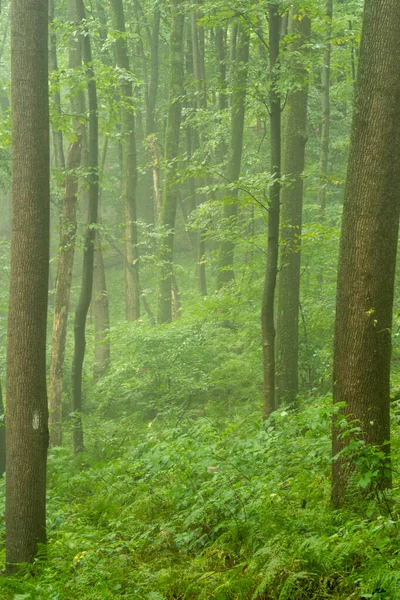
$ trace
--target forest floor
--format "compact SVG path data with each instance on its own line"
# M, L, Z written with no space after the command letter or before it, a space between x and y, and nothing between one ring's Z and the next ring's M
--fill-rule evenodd
M171 409L149 421L140 420L137 414L107 421L96 415L86 419L87 451L73 460L68 447L53 449L49 457L49 542L46 556L40 556L34 566L25 568L19 576L0 580L0 598L18 600L96 600L120 597L140 600L187 599L321 599L400 598L400 575L398 513L399 498L394 494L389 509L378 496L372 497L356 510L334 511L329 508L330 476L330 430L331 406L329 398L320 398L295 413L282 409L264 426L257 411L245 406L232 412L227 419L215 419L215 405L206 410ZM395 438L398 447L399 433L396 427Z

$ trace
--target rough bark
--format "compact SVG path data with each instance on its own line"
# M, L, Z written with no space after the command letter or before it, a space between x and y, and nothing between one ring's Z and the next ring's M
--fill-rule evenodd
M49 127L48 96L48 6L45 0L13 0L11 8L11 65L12 87L11 93L13 138L12 143L12 206L11 263L7 347L7 417L6 548L6 559L8 570L13 571L20 562L33 562L39 545L46 542L46 466L48 442L48 415L46 385L46 340L49 258Z
M280 269L278 281L277 324L276 356L277 406L283 401L290 403L295 402L298 392L298 327L300 292L300 276L303 191L303 174L305 163L305 150L307 139L307 108L309 77L304 60L304 44L309 40L311 29L310 19L304 15L299 19L297 13L292 9L289 22L289 34L296 35L295 40L289 45L289 52L293 52L292 71L296 79L296 89L288 94L283 119L283 135L282 172L289 181L282 189L280 194L281 208L281 226Z
M125 228L125 265L124 269L125 289L125 313L127 321L136 321L140 316L139 269L139 261L137 241L137 219L136 198L137 178L135 120L133 105L133 94L132 83L130 79L130 64L125 33L125 20L122 0L111 0L114 29L122 34L115 42L117 68L122 70L119 84L121 99L121 129L122 151L122 189L121 198L123 207Z
M184 16L183 9L183 0L173 0L172 5L173 14L172 21L170 49L170 72L169 95L165 148L165 158L167 165L164 181L164 195L160 221L161 229L165 234L160 243L159 254L160 263L159 274L158 324L170 322L172 318L172 265L174 234L178 190L175 184L176 168L176 162L179 152L179 146L183 90L183 66L184 62L183 41Z
M324 216L326 203L326 199L329 151L330 119L330 72L331 50L331 44L330 40L332 27L333 0L327 0L326 7L327 25L325 49L324 51L322 72L321 77L321 100L322 108L321 131L320 154L318 202L321 220Z
M389 453L390 430L389 401L392 314L396 255L398 236L400 172L400 82L397 68L400 63L400 39L398 33L398 24L400 20L400 5L397 0L383 0L377 3L372 0L366 0L365 6L348 170L345 193L339 262L334 347L333 389L334 403L346 403L341 413L360 426L359 438ZM345 500L351 477L351 464L343 460L335 460L333 464L332 483L332 501L334 506L340 506ZM333 457L350 441L342 436L335 419L333 427ZM376 483L382 489L391 484L389 473L383 469Z
M77 13L82 25L82 49L83 61L86 69L88 93L89 117L88 156L88 164L89 200L87 225L85 234L81 289L75 313L74 326L74 352L72 368L72 406L74 414L73 443L75 455L82 452L84 448L82 420L81 416L82 408L82 376L86 342L85 333L86 319L91 300L93 283L94 246L98 207L98 130L97 97L96 85L92 65L91 46L89 34L85 27L85 8L82 0L77 0Z
M279 79L279 55L280 21L279 8L277 4L269 3L268 7L269 19L269 50L271 87L270 98L270 170L273 181L270 190L268 217L268 231L267 258L262 305L261 318L263 353L263 375L264 379L263 396L263 415L265 419L275 410L275 335L274 310L275 292L278 264L279 236L281 172L281 100L278 87Z
M243 26L239 26L237 34L237 45L235 53L234 87L232 95L231 118L231 132L228 150L227 179L230 184L238 180L240 173L243 144L246 93L249 53L249 35ZM226 239L222 241L219 252L217 282L217 289L221 289L225 285L234 280L234 273L233 269L235 244L232 238L228 235ZM237 219L238 208L237 204L238 190L227 191L225 195L227 199L224 208L224 219L227 227L234 227Z

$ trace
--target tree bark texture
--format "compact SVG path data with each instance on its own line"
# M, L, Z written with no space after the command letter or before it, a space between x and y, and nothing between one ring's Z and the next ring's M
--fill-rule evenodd
M137 178L135 120L133 105L133 91L130 79L130 65L125 34L126 30L122 0L111 0L114 29L122 34L115 42L117 67L123 71L120 78L121 112L122 167L122 192L121 196L124 214L125 232L125 266L124 270L125 286L125 312L127 321L136 321L140 316L139 269L139 261L137 241L137 219L136 198ZM134 266L132 270L128 265Z
M281 100L278 87L279 81L279 56L280 22L279 8L277 4L269 3L268 7L269 23L269 51L271 88L270 93L270 170L273 182L270 188L268 223L267 259L262 304L261 318L263 353L263 375L264 379L263 396L263 415L265 419L275 410L275 333L274 312L275 292L278 264L279 238L281 171Z
M86 69L88 92L89 118L88 163L89 200L87 224L85 235L81 289L75 313L74 326L74 352L72 368L72 406L74 414L73 440L74 454L84 451L83 431L81 415L82 409L82 376L86 342L85 333L86 319L91 300L93 283L94 247L96 230L94 226L97 222L98 203L98 135L97 94L92 64L91 45L89 34L85 28L85 8L82 0L77 0L77 13L83 28L82 35L82 49L83 61Z
M179 152L179 146L182 104L182 98L184 93L183 82L184 51L183 44L184 14L182 0L172 0L172 7L173 13L170 48L170 69L169 102L166 133L165 150L165 159L167 167L164 179L164 195L160 222L163 238L160 242L159 257L160 261L159 276L158 323L162 324L172 321L172 265L174 234L178 190L175 183L176 171L176 163Z
M249 34L241 24L237 32L237 45L235 53L234 86L232 95L231 116L231 132L228 150L227 179L229 184L237 181L240 175L243 141L246 95L249 54ZM234 277L233 265L235 244L230 234L221 243L219 254L217 280L217 289L221 289L225 285L233 281ZM238 209L237 202L238 190L225 192L226 202L224 206L224 219L227 227L235 227L237 219Z
M378 3L371 0L366 0L364 13L359 65L347 179L345 193L339 262L334 345L333 390L334 403L347 403L340 412L352 421L356 420L361 429L360 437L368 444L377 446L389 452L390 431L389 400L392 316L395 268L398 233L400 174L400 79L397 74L400 61L400 39L397 26L400 21L400 4L395 0L383 0ZM341 506L345 500L351 477L351 465L342 459L333 461L332 486L332 501L334 506ZM350 441L341 437L336 418L333 425L333 457ZM390 485L390 477L383 470L378 484L383 488Z
M48 415L46 385L46 336L49 262L49 130L48 71L48 6L46 0L13 0L11 8L11 62L12 84L11 92L13 137L12 144L12 218L10 287L7 346L7 413L6 558L8 568L11 572L19 562L33 562L39 545L46 542L46 466L48 442Z
M276 374L277 384L277 407L283 401L290 403L295 402L298 392L298 325L300 294L300 273L303 194L303 174L305 163L305 150L307 138L307 108L309 77L304 58L306 51L304 45L308 42L311 31L310 19L304 14L300 19L298 14L292 9L289 22L289 34L296 36L288 50L292 53L291 68L296 80L296 88L288 94L283 119L283 137L282 172L288 179L288 183L282 187L280 196L281 208L281 224L280 269L278 281L277 324L276 356L277 360Z

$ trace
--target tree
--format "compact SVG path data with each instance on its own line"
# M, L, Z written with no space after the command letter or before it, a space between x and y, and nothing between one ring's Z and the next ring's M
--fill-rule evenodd
M139 266L139 260L137 244L137 224L136 197L137 177L136 154L135 121L132 102L133 96L129 57L127 47L125 21L122 0L111 0L114 28L118 33L115 46L116 54L117 68L121 70L120 76L121 114L122 162L122 200L125 228L125 268L124 272L125 284L126 319L133 322L140 317Z
M294 403L298 392L298 319L299 315L301 244L303 196L303 174L305 162L305 150L307 139L307 107L309 76L304 64L304 46L310 35L310 20L307 15L301 15L291 9L289 20L289 35L294 38L289 47L292 70L297 80L294 89L289 92L283 117L283 145L282 172L289 180L281 189L281 230L280 269L278 283L277 324L277 342L276 346L277 368L277 405L283 401Z
M98 208L98 131L97 92L93 69L90 36L85 26L86 20L83 0L77 0L77 13L83 28L82 35L82 52L87 78L89 113L88 173L89 189L89 200L87 224L85 234L81 289L75 313L74 326L74 352L72 368L72 406L74 413L73 444L75 454L82 452L84 448L81 414L82 408L82 376L85 353L86 341L85 335L86 319L92 295L93 281L94 249Z
M321 135L320 156L320 177L318 197L319 208L321 217L324 216L326 201L327 179L329 152L330 111L330 73L331 51L331 38L333 7L333 0L327 0L326 7L326 12L328 24L327 29L325 47L323 58L323 64L321 77L322 81L321 91L322 109Z
M279 89L279 53L280 25L279 4L269 3L268 7L269 25L269 48L270 70L270 159L272 183L270 191L268 214L268 230L267 259L262 302L261 319L263 354L263 375L264 379L263 396L263 415L266 419L276 407L275 402L275 333L274 312L275 290L278 266L279 234L281 174L281 101Z
M232 94L231 115L231 128L228 152L227 174L226 178L228 183L234 183L238 180L240 173L243 145L244 122L245 116L246 87L248 71L249 51L249 34L242 24L237 31L237 48L235 45L234 74L234 89ZM219 253L217 280L217 289L221 289L225 285L234 279L233 263L235 244L231 238L222 241ZM235 226L238 210L237 200L238 189L226 192L227 200L224 207L224 218L229 226Z
M12 148L13 167L12 180L12 202L11 267L8 326L6 387L7 391L7 422L6 549L6 560L9 571L15 569L19 562L33 562L40 543L46 543L46 470L48 439L48 416L46 386L46 338L49 260L49 128L47 14L47 3L43 0L14 0L12 4L11 24L12 120L13 133Z
M398 76L398 67L400 59L400 40L398 34L398 24L400 17L400 4L395 0L383 0L379 3L367 0L365 4L356 95L351 138L351 144L344 204L339 262L334 347L334 403L346 403L339 411L360 427L359 437L367 444L373 444L388 454L390 437L389 399L392 315L396 253L398 236L400 169L400 80ZM333 461L332 486L332 503L339 507L345 500L351 474L351 466L343 458ZM338 426L342 421L335 418L333 426L333 456L337 455L349 441ZM379 474L380 487L390 486L390 476L383 467Z
M158 317L158 323L162 324L172 320L172 262L175 222L177 203L177 188L175 180L177 168L176 162L179 152L179 146L182 106L183 86L183 35L184 17L182 0L173 0L172 5L173 12L171 33L170 52L170 70L169 99L165 146L165 159L167 167L164 179L164 194L160 220L163 236L160 245L159 256L160 260L159 279Z
M55 291L51 360L50 365L48 398L49 404L50 446L61 445L62 437L62 397L64 373L64 364L70 296L75 249L75 237L77 225L76 208L77 208L78 178L76 172L81 162L82 141L85 134L84 126L77 117L82 113L85 104L83 90L78 90L71 100L71 108L73 116L74 139L71 141L67 156L67 166L64 184L64 194L61 217L59 253ZM81 46L76 35L71 36L68 65L71 70L79 69L82 63L81 52ZM75 0L70 0L69 7L69 16L72 22L77 22ZM53 132L54 147L60 147L58 132Z

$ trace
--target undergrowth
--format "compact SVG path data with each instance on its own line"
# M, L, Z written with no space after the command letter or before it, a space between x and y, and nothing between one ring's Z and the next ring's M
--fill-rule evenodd
M99 412L86 420L87 448L85 453L73 460L68 448L53 449L49 458L49 541L46 558L41 555L33 567L26 568L16 577L0 579L0 598L19 600L109 599L119 597L148 600L177 599L231 599L270 600L400 598L399 536L396 501L389 516L376 508L373 513L333 511L329 508L330 446L331 403L329 397L304 403L303 409L295 413L281 409L265 424L260 420L258 407L243 406L227 420L214 421L184 408L173 408L148 423L139 422L137 414L106 422Z

